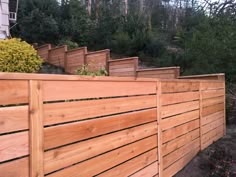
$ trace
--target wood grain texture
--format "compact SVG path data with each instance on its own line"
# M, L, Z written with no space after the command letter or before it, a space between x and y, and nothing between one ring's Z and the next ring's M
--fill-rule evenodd
M33 177L42 177L44 176L44 172L43 163L44 159L43 154L44 154L43 143L43 139L44 135L43 134L43 107L42 90L42 86L40 81L30 81L30 132L30 176Z
M199 147L195 149L191 149L193 150L189 152L189 153L179 160L166 169L165 169L163 173L165 177L172 177L174 175L190 162L194 156L196 156L200 149Z
M91 118L101 116L125 112L138 110L143 109L156 107L156 96L154 95L149 95L147 96L129 97L117 98L105 99L91 100L72 102L68 102L48 104L44 104L44 124L47 125L66 122L77 120L82 120L87 118Z
M220 111L209 115L202 118L202 126L206 124L210 124L209 123L214 121L220 118L223 118L224 116L224 111Z
M202 91L202 98L204 99L216 97L223 96L225 94L224 89L220 89L218 90L210 90Z
M24 81L6 80L0 80L0 88L1 92L0 105L16 104L23 103L27 103L29 102L28 97L28 81Z
M3 133L7 133L15 131L23 130L28 129L29 125L28 118L28 106L15 106L11 107L4 107L0 108L0 134Z
M202 100L202 106L204 107L211 106L215 104L224 103L225 99L224 100L224 96L218 96L220 97L216 97Z
M151 110L146 110L134 112L102 118L75 123L66 124L47 128L44 130L45 136L45 140L44 149L48 149L59 146L78 141L96 136L119 130L130 127L157 120L156 119L156 109L149 109Z
M48 175L48 177L71 177L88 176L92 176L96 175L124 162L143 153L156 147L157 145L157 139L156 135L128 145L102 155L91 159L86 161L69 167L57 172Z
M162 81L162 93L170 93L185 92L198 91L199 89L199 82L190 82L178 81L172 82L174 81Z
M200 130L198 129L196 129L192 131L179 137L177 137L177 138L162 145L162 149L163 155L164 156L177 149L178 149L183 146L189 142L190 142L200 137Z
M161 117L163 118L168 117L179 114L187 112L194 110L198 110L199 108L199 101L190 101L192 102L188 102L177 104L165 106L162 107L161 113Z
M182 157L188 153L193 149L199 148L200 146L200 139L198 138L194 140L189 142L183 146L181 148L177 149L164 157L163 158L163 166L164 170L166 168L177 161L178 160L182 158Z
M24 158L12 161L5 163L0 164L0 177L29 177L29 158L27 157Z
M179 115L173 116L167 119L163 119L162 122L162 129L163 131L174 127L178 126L187 122L189 122L196 119L199 119L199 110L195 110L193 111L187 112Z
M2 136L0 136L0 162L1 162L24 156L29 154L29 149L28 144L29 146L28 137L28 132L19 132L21 133L10 134Z
M94 82L86 81L82 81L78 82L74 81L44 81L43 84L43 95L44 101L63 100L74 99L91 98L108 97L121 96L134 95L151 94L155 94L156 92L156 86L154 82L141 82L143 83L135 82L108 82L110 81L105 82L93 81Z
M213 106L204 107L202 110L202 115L203 117L207 116L211 114L213 114L217 112L225 110L224 109L224 103L219 103L221 104L211 105Z
M157 149L152 149L154 150L149 151L126 162L120 165L105 172L97 176L104 177L124 176L132 176L131 174L136 172L147 166L156 161L157 161ZM158 172L157 167L152 166L152 170L151 168L149 174L146 174L146 175L151 177L151 174L155 174Z
M154 123L149 123L132 128L120 131L110 134L98 137L98 138L88 140L78 143L52 150L45 152L45 173L49 173L76 163L94 157L98 155L109 151L125 145L136 141L149 136L154 135L157 131L157 126L156 122L152 122Z
M185 124L178 126L163 132L162 135L163 133L163 143L165 143L176 138L189 132L199 128L200 126L200 124L199 119L195 119L197 120L194 120Z
M155 162L150 165L141 170L130 176L131 177L154 177L158 172L158 162ZM156 176L158 177L158 175Z

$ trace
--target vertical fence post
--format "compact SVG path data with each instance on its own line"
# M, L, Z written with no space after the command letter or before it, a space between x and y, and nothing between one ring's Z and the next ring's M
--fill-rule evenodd
M30 177L42 177L44 176L43 163L43 156L44 152L43 147L43 108L42 89L41 82L39 81L34 80L30 80L30 89L29 93L30 99L29 97L30 102L29 107L30 107L29 112L29 129L30 135L29 133L30 139Z
M200 149L203 150L203 146L202 135L202 107L203 109L202 104L202 100L203 102L202 97L202 83L200 80L199 85L199 115L200 115L199 119L200 123L199 121L200 129L199 128L200 132Z
M225 80L223 80L224 84L224 126L223 124L224 137L226 134L226 85Z
M163 164L162 147L162 135L161 118L161 81L158 81L157 84L157 96L156 94L157 98L157 123L158 127L157 125L158 131L158 162L159 168L158 166L159 170L159 177L163 177Z

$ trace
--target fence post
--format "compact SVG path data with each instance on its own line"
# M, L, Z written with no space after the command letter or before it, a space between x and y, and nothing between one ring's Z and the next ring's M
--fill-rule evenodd
M162 93L161 88L161 81L158 81L157 84L157 120L158 136L158 163L159 167L158 165L159 171L159 177L163 177L163 164L162 147L162 135L161 118L161 91Z
M225 80L223 80L224 84L224 128L223 126L224 132L224 137L226 134L226 85Z
M199 119L200 123L199 122L200 127L199 131L200 129L200 149L203 150L202 137L202 83L200 80L199 85L199 115L200 115Z
M43 160L44 149L43 148L43 107L42 90L42 86L40 81L32 80L30 80L30 90L29 97L30 95L29 102L29 122L30 150L30 177L42 177L44 176L44 172L43 167L44 167Z

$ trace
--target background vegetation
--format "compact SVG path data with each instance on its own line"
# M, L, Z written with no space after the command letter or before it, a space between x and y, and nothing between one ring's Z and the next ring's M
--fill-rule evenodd
M99 49L110 48L113 53L123 56L139 56L142 62L146 64L159 67L180 65L182 74L193 74L214 73L225 72L229 82L236 79L236 38L236 4L234 0L228 0L216 2L189 0L96 0L63 0L59 2L56 0L20 0L19 5L19 11L17 25L11 29L13 36L21 38L30 43L37 43L42 44L46 43L59 44L69 44L70 48L81 46L88 46L89 49L95 50Z

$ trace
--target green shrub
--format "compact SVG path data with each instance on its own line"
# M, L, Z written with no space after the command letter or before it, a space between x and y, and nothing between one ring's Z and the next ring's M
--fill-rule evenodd
M80 69L77 69L76 73L79 75L95 76L107 76L108 74L105 68L101 68L99 71L95 72L89 70L87 65L83 65Z
M67 39L63 39L59 41L59 45L67 45L69 50L74 49L79 47L79 44L70 40Z
M0 71L3 72L24 72L28 73L37 72L40 68L42 64L42 59L38 56L36 51L32 46L25 42L20 40L20 39L13 38L13 39L4 40L0 40Z

